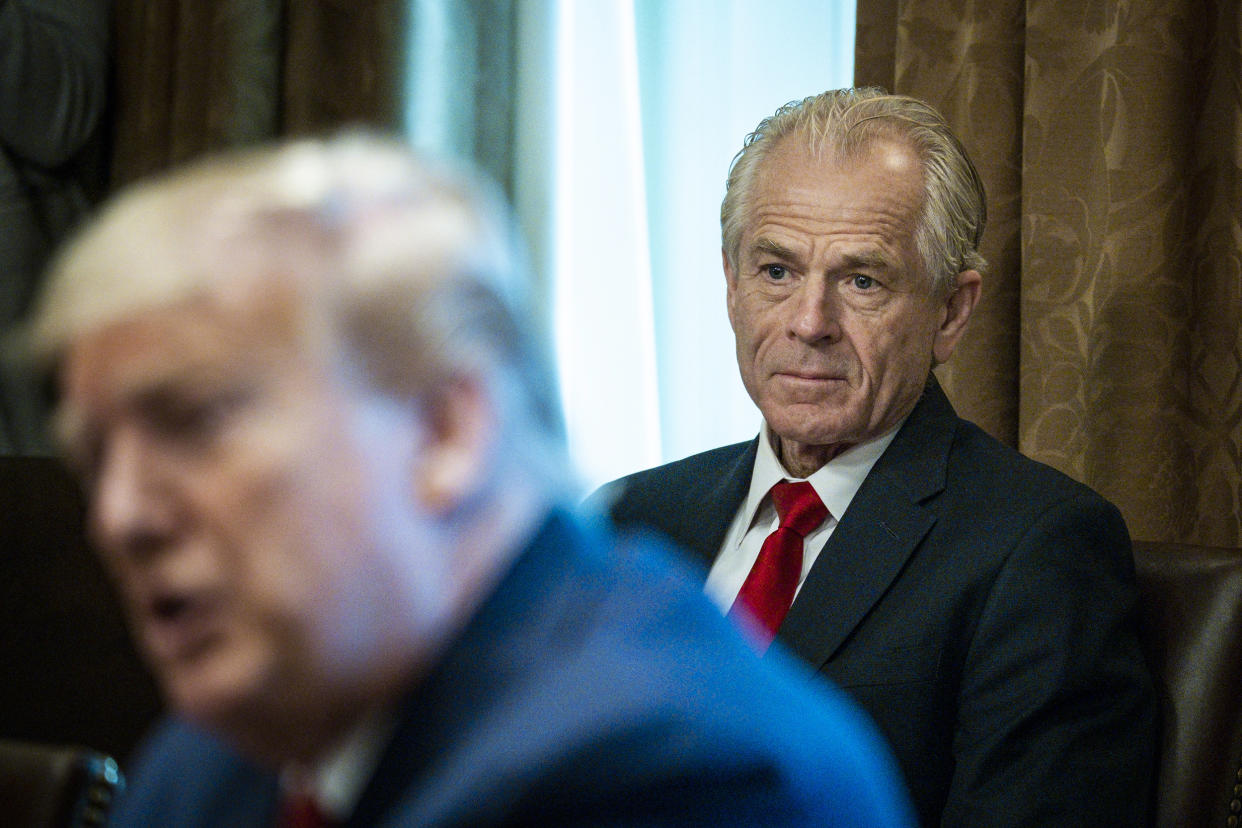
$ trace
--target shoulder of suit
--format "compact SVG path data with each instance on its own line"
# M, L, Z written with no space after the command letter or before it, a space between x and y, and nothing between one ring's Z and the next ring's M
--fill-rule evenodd
M701 483L704 479L718 475L740 460L755 443L751 440L709 450L655 467L633 473L605 484L590 495L585 501L588 508L618 516L618 511L624 512L626 503L655 496L663 499Z
M162 813L181 813L199 803L218 801L234 794L255 795L275 786L275 776L245 760L213 736L175 719L166 719L155 728L126 773L127 786L119 804L119 824L126 825L124 814L140 815L138 824Z
M626 476L615 482L646 481L660 478L674 480L680 477L696 476L707 470L714 470L734 463L753 445L754 439L709 450Z

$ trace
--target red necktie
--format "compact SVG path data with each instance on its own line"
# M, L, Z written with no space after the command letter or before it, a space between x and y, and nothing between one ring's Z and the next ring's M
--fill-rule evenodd
M770 495L779 517L779 527L765 539L757 558L729 612L730 617L735 617L739 610L747 612L757 624L760 637L759 648L761 652L767 648L792 604L802 570L804 537L818 527L828 515L828 511L810 483L803 481L795 483L782 482L773 486Z
M331 828L337 823L325 814L314 797L308 793L294 792L286 795L282 800L277 821L277 828Z

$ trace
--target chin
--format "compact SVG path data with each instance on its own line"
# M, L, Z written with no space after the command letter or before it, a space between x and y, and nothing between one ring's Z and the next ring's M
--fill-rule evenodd
M850 417L844 412L833 412L832 416L824 416L824 412L817 407L808 417L806 412L789 409L796 407L784 407L774 416L764 415L769 428L782 439L805 445L826 446L858 442L865 438L865 426L859 425L858 418Z
M167 703L179 715L209 730L227 733L231 722L252 716L254 711L261 707L262 689L261 671L236 657L230 658L221 653L201 659L197 663L178 665L160 671L160 680Z

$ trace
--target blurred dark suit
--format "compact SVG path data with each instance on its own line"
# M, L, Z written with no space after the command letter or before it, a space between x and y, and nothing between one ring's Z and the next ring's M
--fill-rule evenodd
M695 826L897 826L910 824L904 792L896 789L896 771L869 722L835 689L817 686L792 661L760 660L664 553L642 539L617 539L555 512L437 667L403 702L396 730L348 826L638 825ZM249 763L212 737L178 723L168 723L155 737L133 774L137 786L122 799L115 826L271 826L277 803L277 776Z

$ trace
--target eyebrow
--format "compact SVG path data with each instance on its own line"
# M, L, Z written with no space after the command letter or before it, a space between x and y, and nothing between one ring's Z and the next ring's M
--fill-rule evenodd
M769 238L758 238L751 246L752 253L765 254L787 260L793 260L797 258L794 252L790 249Z
M856 268L888 269L892 267L891 260L880 250L866 250L858 253L845 253L842 257L843 263L846 268Z
M855 268L866 268L887 270L894 269L893 262L883 251L875 249L870 249L857 252L851 252L843 253L841 266L846 269ZM769 238L759 238L751 246L752 253L765 254L788 261L795 261L799 258L791 249Z
M178 398L185 397L185 387L203 384L203 377L200 370L194 366L184 366L177 370L167 371L161 367L128 383L129 387L124 387L115 395L122 407L145 414L170 407ZM78 453L94 439L93 426L84 411L63 401L54 410L51 417L53 434L62 451L72 454Z

